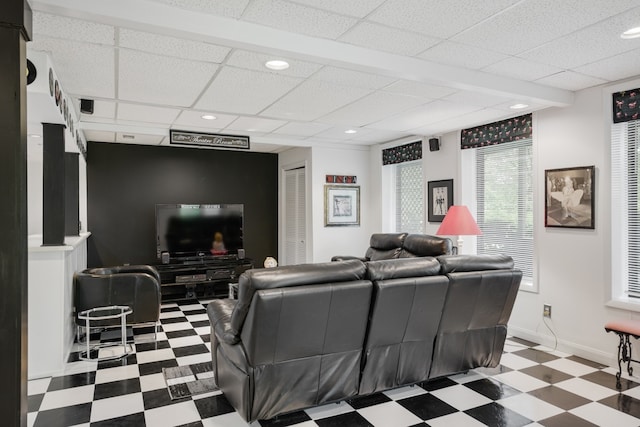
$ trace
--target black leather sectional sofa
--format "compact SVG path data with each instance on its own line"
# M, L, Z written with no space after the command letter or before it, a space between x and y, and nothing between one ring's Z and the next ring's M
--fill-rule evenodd
M437 257L395 258L364 262L358 259L247 271L240 277L238 300L215 300L208 305L208 313L212 326L211 338L213 366L218 385L229 401L246 420L268 419L287 412L424 381L480 367L495 367L499 363L507 333L507 326L521 279L521 272L513 268L512 258L505 256L444 255Z

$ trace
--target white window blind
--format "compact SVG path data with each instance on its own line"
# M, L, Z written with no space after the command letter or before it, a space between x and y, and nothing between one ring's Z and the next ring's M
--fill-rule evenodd
M522 271L524 279L533 280L533 173L532 139L526 139L512 142L476 148L477 220L479 226L483 233L477 240L477 254L505 254L513 257L516 267Z
M396 232L420 233L424 232L424 183L422 171L422 162L419 160L394 165L396 174L395 180L396 184L395 190L396 200Z
M618 258L613 260L614 269L618 263L617 272L623 284L623 291L631 297L640 297L640 197L638 177L640 173L640 120L636 120L612 125L611 137L612 211L612 226L614 230L612 234L612 242L620 250L611 252L618 253Z

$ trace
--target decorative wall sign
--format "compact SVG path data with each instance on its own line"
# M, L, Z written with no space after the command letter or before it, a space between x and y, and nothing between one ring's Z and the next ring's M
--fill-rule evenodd
M250 149L250 140L249 136L242 136L222 134L215 134L195 132L176 130L170 130L170 144L200 146L219 147L235 149Z
M355 176L332 175L326 175L326 183L337 184L356 184L357 182L357 177Z
M431 181L428 182L427 200L428 200L428 222L442 222L448 210L453 204L453 179L447 179L449 180Z
M545 227L551 227L580 228L595 229L594 215L595 187L595 166L548 170L545 171L545 188L546 192L545 209Z
M360 186L339 186L325 185L325 226L360 226Z

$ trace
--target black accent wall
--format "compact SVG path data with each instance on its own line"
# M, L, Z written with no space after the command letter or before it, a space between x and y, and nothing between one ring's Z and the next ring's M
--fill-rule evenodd
M88 228L91 233L88 251L88 267L144 263L159 263L156 257L155 205L180 203L191 204L208 204L244 203L244 245L247 257L254 258L257 267L261 265L265 257L277 255L278 241L278 156L274 154L221 150L89 142L87 159Z

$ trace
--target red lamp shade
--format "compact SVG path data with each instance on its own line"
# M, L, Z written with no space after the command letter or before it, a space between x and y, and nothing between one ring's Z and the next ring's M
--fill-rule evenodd
M456 236L465 235L482 235L482 233L467 207L463 205L457 206L454 205L449 208L446 215L437 232L435 233L438 235Z

